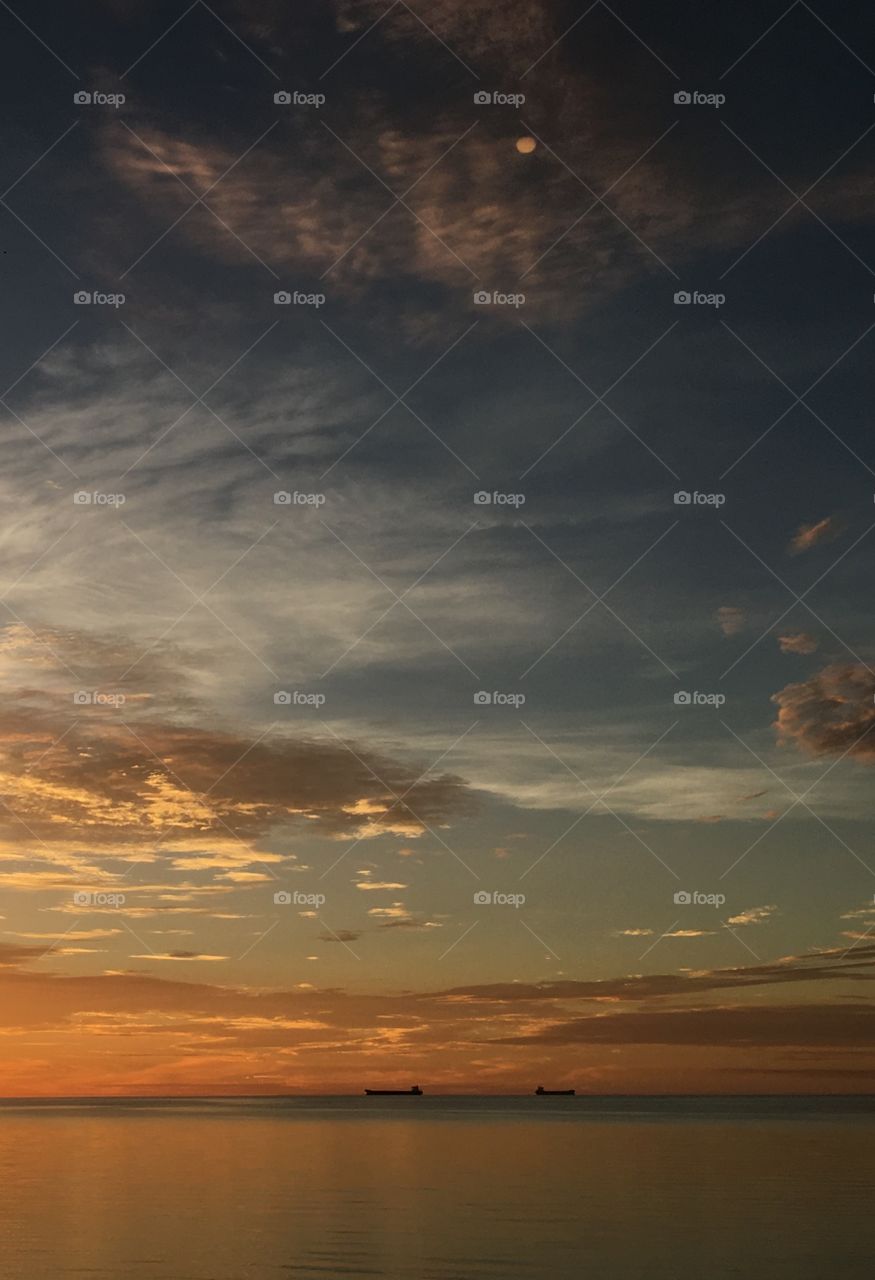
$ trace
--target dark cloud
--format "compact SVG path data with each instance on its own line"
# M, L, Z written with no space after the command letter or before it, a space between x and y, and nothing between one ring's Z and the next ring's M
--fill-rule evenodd
M733 989L802 983L826 980L875 980L875 944L846 951L832 950L760 965L703 971L631 976L592 981L567 980L551 983L517 983L472 985L453 988L437 993L438 998L491 1002L504 1004L559 1002L571 1000L640 1001L656 998L694 996Z
M556 1045L590 1044L731 1047L842 1046L875 1045L875 1020L870 1002L854 1005L811 1004L792 1006L645 1011L577 1018L555 1023L535 1033L496 1039L493 1043Z
M37 959L46 952L47 948L0 942L0 967L13 966L18 966Z
M743 630L746 622L746 616L743 609L733 606L721 606L717 611L717 617L718 623L724 635L728 637L733 636Z
M519 75L553 44L567 24L560 25L560 16L545 0L517 0L512 7L497 11L492 0L432 0L427 9L427 27L402 6L386 24L385 37L389 42L423 47L431 52L436 36L446 42L456 55L469 63L476 63L475 70L489 69ZM337 0L333 6L339 30L355 35L368 27L387 10L381 0ZM447 63L451 64L451 55L447 53Z
M75 722L61 711L57 699L21 695L0 699L0 740L5 756L6 822L13 813L33 835L86 839L93 844L153 841L158 837L259 836L281 823L304 820L311 829L329 834L395 832L411 836L469 810L471 798L463 779L446 773L420 780L419 771L352 741L348 747L333 737L296 738L282 732L257 740L227 730L179 725L137 716L133 706L117 710L104 708Z
M28 970L28 964L46 953L44 948L1 945L0 954L7 957L4 979L9 1000L0 1004L9 1026L21 1018L63 1022L79 1009L132 1014L162 1010L231 1018L303 1016L318 1009L326 1021L338 1026L365 1025L378 1015L413 1015L431 1024L470 1023L472 1035L482 1018L530 1023L532 1016L551 1015L556 1027L582 1025L608 1017L611 1005L628 1005L628 1013L670 1017L675 1013L699 1014L704 997L801 984L872 981L875 977L875 942L848 950L834 949L761 965L689 973L628 976L596 981L565 980L552 983L492 983L396 994L363 995L337 990L260 990L174 980L141 973L120 973L74 977L44 969ZM341 929L324 935L323 941L354 941L360 934ZM582 1017L574 1004L597 1004L590 1016ZM164 955L195 959L202 952L176 951ZM849 999L834 1008L858 1010L859 999ZM696 1001L693 1008L683 1006L684 999ZM652 1034L650 1023L641 1024L647 1035ZM773 1006L757 1006L767 1013Z

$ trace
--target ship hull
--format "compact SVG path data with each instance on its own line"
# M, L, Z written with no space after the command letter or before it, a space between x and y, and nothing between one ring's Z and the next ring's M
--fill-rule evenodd
M364 1092L366 1096L421 1096L423 1091L418 1089L396 1090L365 1089Z

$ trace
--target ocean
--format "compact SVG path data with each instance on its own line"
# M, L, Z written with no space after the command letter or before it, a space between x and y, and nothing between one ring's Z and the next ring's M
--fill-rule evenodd
M18 1280L243 1280L272 1276L314 1280L385 1277L395 1280L587 1280L724 1280L858 1280L872 1275L875 1235L872 1207L875 1098L636 1098L426 1097L417 1098L312 1098L19 1101L0 1102L0 1275Z

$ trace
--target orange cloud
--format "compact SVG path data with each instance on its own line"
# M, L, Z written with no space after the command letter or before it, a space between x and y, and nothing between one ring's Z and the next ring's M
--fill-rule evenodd
M803 655L809 655L817 650L819 642L816 638L807 633L793 633L779 636L778 641L781 652Z
M779 909L774 905L749 909L729 918L727 924L740 927L752 924L762 923L768 920Z
M871 1016L853 992L875 977L875 944L863 940L849 952L845 942L832 950L743 967L586 980L490 983L433 990L372 994L319 989L303 981L286 990L224 986L140 972L79 976L45 970L45 949L0 943L0 1034L4 1039L0 1089L3 1094L174 1093L250 1093L326 1087L358 1091L365 1067L369 1078L392 1080L403 1064L405 1075L454 1087L490 1086L494 1046L516 1046L503 1080L525 1080L537 1064L554 1072L591 1069L600 1062L599 1046L636 1046L634 1083L638 1092L659 1087L669 1070L689 1072L698 1060L687 1052L698 1045L707 1051L707 1072L725 1072L750 1046L760 1051L751 1067L754 1085L765 1082L761 1073L788 1066L786 1057L763 1055L763 1049L837 1052L875 1043ZM161 961L165 975L173 961L206 961L211 953L172 951L136 957ZM674 1046L670 1062L647 1058L647 1045ZM34 1064L26 1045L39 1030L41 1063ZM757 998L780 987L784 1000ZM101 1042L99 1055L87 1050L96 1038ZM829 1004L825 992L833 986L838 998Z
M828 516L815 523L801 525L790 542L789 548L790 554L799 554L823 542L833 540L841 531L834 516Z
M197 953L189 951L174 951L166 953L157 953L151 952L139 954L133 954L130 958L135 959L168 961L222 961L229 960L228 956Z
M813 756L848 754L859 760L870 761L875 757L875 737L870 733L875 726L875 706L873 702L875 676L861 664L834 664L824 668L806 681L788 685L771 697L779 709L775 725L781 745L793 744L806 754Z

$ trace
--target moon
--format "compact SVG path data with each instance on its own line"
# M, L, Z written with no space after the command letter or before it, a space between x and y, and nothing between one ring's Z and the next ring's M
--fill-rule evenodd
M536 140L530 136L524 136L517 139L516 144L516 150L522 154L531 154L536 148Z

